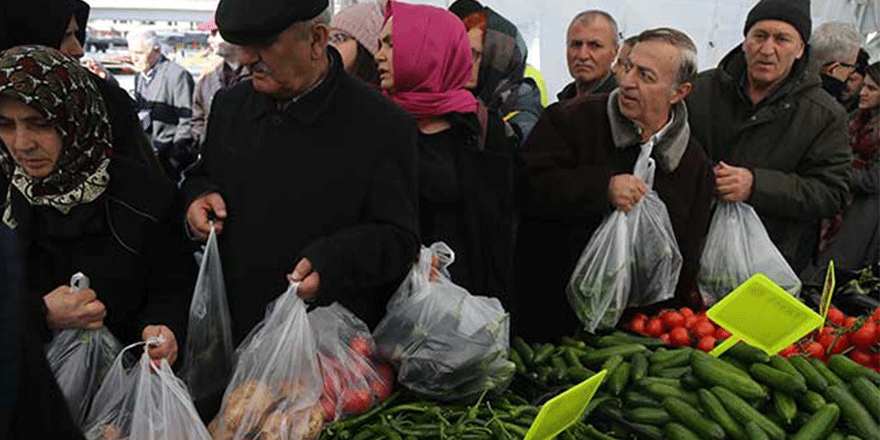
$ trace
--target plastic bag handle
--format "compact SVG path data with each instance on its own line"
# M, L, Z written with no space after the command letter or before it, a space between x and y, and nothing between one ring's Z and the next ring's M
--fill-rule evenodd
M90 280L86 275L81 272L78 272L71 276L70 283L70 288L71 292L77 292L84 289L88 289L90 285Z
M449 266L455 261L455 252L444 242L440 241L432 244L429 248L431 254L439 259L440 265L441 270L445 270Z

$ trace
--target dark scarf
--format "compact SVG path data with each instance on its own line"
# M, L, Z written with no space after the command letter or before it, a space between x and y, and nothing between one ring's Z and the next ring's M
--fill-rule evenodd
M0 35L0 50L5 50L14 46L36 44L59 49L71 17L75 17L80 29L76 35L81 44L85 44L86 29L90 8L88 4L80 0L8 0L0 20L0 28L6 37Z
M0 159L0 167L10 182L7 192L3 221L13 229L17 225L11 204L13 187L32 206L49 206L66 215L74 207L92 202L103 193L109 182L108 166L111 147L110 128L103 99L85 69L57 50L41 46L21 46L3 52L0 58L0 96L17 100L37 110L56 128L62 138L62 147L54 169L47 176L40 178L31 177L16 163L3 145L4 154Z

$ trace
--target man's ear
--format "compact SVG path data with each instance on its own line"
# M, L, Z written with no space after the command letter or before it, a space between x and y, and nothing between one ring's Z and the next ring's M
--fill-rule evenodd
M689 82L685 82L673 88L672 95L670 99L670 104L676 104L680 102L686 98L692 90L693 85Z
M329 33L329 29L327 25L323 23L318 23L312 27L310 32L311 48L311 57L314 61L326 56L326 46L328 45Z

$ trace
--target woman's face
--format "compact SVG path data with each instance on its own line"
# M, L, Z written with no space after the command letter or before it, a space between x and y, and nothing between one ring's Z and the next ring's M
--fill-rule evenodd
M880 105L880 85L876 82L870 76L866 75L864 79L864 83L859 96L859 110L866 110L876 108Z
M336 28L331 28L328 42L340 53L345 71L351 74L354 67L357 55L357 41L343 30Z
M21 167L27 175L36 178L44 178L54 170L62 149L62 138L53 124L48 121L35 109L19 101L8 98L0 98L0 139L9 151L17 165Z
M379 47L376 58L380 81L380 88L387 91L393 89L394 85L393 60L393 42L392 38L393 22L393 17L390 17L380 32L379 37Z

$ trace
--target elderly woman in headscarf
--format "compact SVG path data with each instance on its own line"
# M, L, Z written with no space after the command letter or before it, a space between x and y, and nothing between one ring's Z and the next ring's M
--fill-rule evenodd
M377 56L381 87L393 101L406 110L415 118L420 132L419 155L419 193L420 227L424 245L443 240L455 251L455 262L449 268L453 281L475 294L495 296L506 303L510 290L513 218L512 201L513 148L497 149L495 145L481 141L477 116L478 100L464 88L471 76L472 62L470 45L463 23L450 12L433 6L415 5L392 1L386 9L386 21L379 36L380 46Z
M520 145L525 141L543 111L540 91L534 80L524 76L527 58L527 49L525 41L516 26L495 11L474 0L457 0L448 9L458 16L465 24L472 50L474 70L467 86L486 107L490 113L495 113L509 123L516 133Z
M176 189L159 171L113 153L114 144L103 99L85 69L59 51L43 46L19 46L0 53L0 148L7 153L0 160L0 194L3 228L17 230L24 253L26 294L40 296L45 306L44 342L51 340L51 331L72 328L94 329L105 325L123 344L160 335L165 343L149 349L153 359L166 358L173 364L177 356L177 340L182 337L195 276L195 263L175 205ZM90 277L90 288L75 291L67 285L76 271Z

